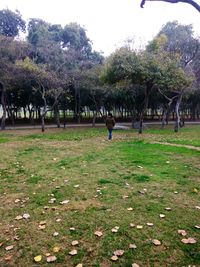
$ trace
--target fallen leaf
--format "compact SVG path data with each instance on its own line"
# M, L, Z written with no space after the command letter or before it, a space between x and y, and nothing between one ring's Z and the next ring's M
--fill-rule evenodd
M12 245L8 246L4 249L7 251L9 251L13 249L15 247Z
M65 200L59 203L63 205L65 204L68 204L69 202L69 200Z
M30 217L31 216L27 213L23 214L23 216L24 219L29 219Z
M15 220L19 220L23 219L23 216L19 215L15 217Z
M38 228L40 230L44 230L46 227L46 225L39 225Z
M48 261L46 262L52 263L50 262L55 262L57 260L56 256L48 256L46 260Z
M46 254L45 252L45 256L48 257L51 255L51 254L47 252Z
M72 243L72 246L75 246L79 244L80 243L76 240L72 241L71 245Z
M197 242L196 239L189 237L188 240L189 242L187 243L191 244L195 244Z
M104 234L100 231L95 231L95 233L94 234L99 237L100 237Z
M186 236L187 234L188 233L184 230L178 230L178 233L182 235L182 236Z
M72 256L77 255L77 250L73 249L75 250L70 251L69 254L70 255Z
M54 232L53 235L55 237L56 237L60 234L58 232Z
M111 231L114 233L118 232L119 228L120 227L116 226L114 228L113 227Z
M12 260L13 256L14 255L6 255L4 258L5 261L8 261Z
M56 246L54 247L53 248L53 252L56 253L60 251L60 247Z
M134 244L129 244L129 248L132 249L136 249L138 247Z
M119 257L123 255L124 254L124 250L117 250L115 251L114 251L113 255L114 253L114 255Z
M190 238L185 239L187 238L181 240L182 243L189 244L195 244L197 242L196 239L189 237Z
M195 225L196 230L197 229L200 229L200 225Z
M167 211L171 211L171 208L170 207L166 207L165 210Z
M152 223L147 223L147 226L151 227L155 225Z
M132 211L133 209L134 208L130 207L126 209L129 211Z
M133 262L132 267L140 267L138 264L134 263Z
M119 258L115 255L111 257L112 262L113 261L117 261L118 259Z
M75 266L77 267L83 267L83 264L79 264L77 265Z
M34 257L34 261L36 262L40 262L42 259L42 255L38 255Z
M152 242L155 246L156 244L156 246L161 245L161 242L159 240L155 239L153 239Z
M40 221L39 225L45 225L46 223L46 221Z

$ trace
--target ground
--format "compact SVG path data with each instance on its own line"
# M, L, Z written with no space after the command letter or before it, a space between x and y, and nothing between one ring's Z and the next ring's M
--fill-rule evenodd
M19 267L42 266L78 266L109 267L114 266L128 267L135 263L142 267L181 266L200 266L200 169L200 126L188 126L179 133L174 133L171 128L162 130L158 128L148 128L143 135L139 135L133 130L118 130L113 133L114 138L111 142L107 140L107 133L104 128L60 129L48 129L44 134L37 130L13 130L0 132L0 177L1 181L0 188L0 266L15 266ZM115 262L111 259L114 254L118 255Z

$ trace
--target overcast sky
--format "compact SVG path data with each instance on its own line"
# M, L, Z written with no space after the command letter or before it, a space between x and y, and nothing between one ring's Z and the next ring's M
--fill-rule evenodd
M142 10L140 7L140 0L0 0L0 9L7 8L13 10L18 9L25 20L32 18L40 18L48 22L55 24L60 24L63 26L71 22L76 22L82 26L84 26L87 31L87 35L93 43L93 48L98 51L103 51L104 55L108 55L121 45L128 38L135 38L137 44L144 44L150 40L156 35L163 25L170 21L176 20L182 24L193 24L194 31L196 35L200 36L200 13L191 6L187 4L173 4L158 2L146 2L145 6ZM200 4L200 0L196 1Z

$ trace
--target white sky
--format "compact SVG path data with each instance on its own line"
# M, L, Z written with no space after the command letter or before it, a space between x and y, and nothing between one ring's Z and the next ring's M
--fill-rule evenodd
M200 13L190 5L186 4L172 4L161 2L147 2L142 10L140 7L141 0L0 0L0 9L7 8L13 10L18 9L25 20L32 18L40 18L53 24L60 24L63 26L71 22L76 22L82 26L84 26L87 31L87 35L93 43L93 48L98 51L103 51L104 55L108 55L121 45L128 38L135 38L137 45L144 44L155 36L164 24L165 24L169 21L177 20L180 24L193 24L194 31L196 35L200 36ZM195 0L199 3L200 3L200 0Z

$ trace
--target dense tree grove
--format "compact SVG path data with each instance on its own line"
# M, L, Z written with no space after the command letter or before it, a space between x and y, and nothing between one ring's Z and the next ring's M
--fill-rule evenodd
M89 119L95 125L96 119L102 120L108 111L112 111L116 117L125 120L132 120L133 126L137 125L141 134L144 119L159 119L164 127L170 118L175 120L175 132L182 124L180 119L199 119L200 113L200 40L194 37L191 25L181 25L176 22L170 22L164 25L156 37L141 51L135 50L126 45L118 49L106 59L101 53L92 50L92 43L87 36L85 29L76 23L71 23L64 26L48 23L40 19L33 18L28 21L26 30L26 23L18 11L0 10L0 101L1 129L5 129L6 122L14 124L20 120L27 123L33 124L40 120L43 132L45 128L45 120L54 119L59 128L62 121L65 127L67 122L73 120L79 123L84 120ZM20 32L26 32L26 40L20 40L19 36Z

